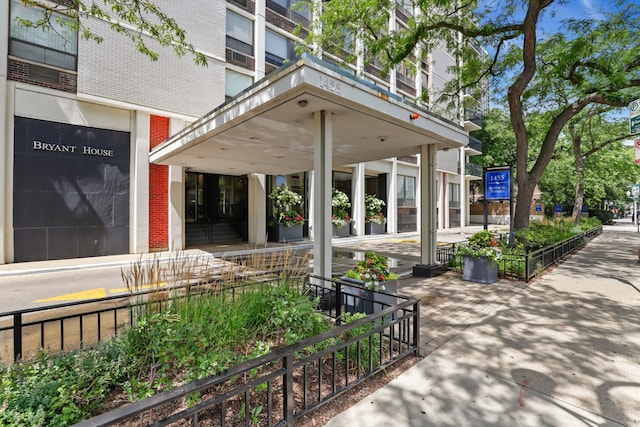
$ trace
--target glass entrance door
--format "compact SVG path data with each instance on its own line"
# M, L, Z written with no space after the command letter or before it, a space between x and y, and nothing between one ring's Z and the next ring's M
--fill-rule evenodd
M185 178L185 222L197 222L205 217L204 206L204 174L198 173L186 173Z

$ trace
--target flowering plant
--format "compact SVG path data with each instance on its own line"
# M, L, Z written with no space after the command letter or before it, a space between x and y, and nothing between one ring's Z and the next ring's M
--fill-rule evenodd
M385 202L373 195L365 194L365 207L366 211L365 218L365 222L370 223L375 223L383 225L386 223L386 218L382 212L382 208L385 204Z
M389 270L387 257L384 256L372 251L367 251L365 254L365 259L359 262L345 274L346 277L363 281L366 288L378 290L385 290L384 282L390 280L394 280L398 278L397 274L393 273Z
M472 235L469 239L467 245L461 245L457 247L456 253L462 255L468 255L475 257L486 256L492 263L502 258L502 249L499 243L495 239L494 234L487 230L483 230Z
M268 197L273 202L274 208L274 219L271 223L281 223L288 227L289 227L295 224L301 224L304 222L304 218L295 210L291 207L301 205L303 200L301 195L291 190L284 184L277 187L275 187Z
M348 210L351 206L348 196L343 192L337 189L333 188L332 191L332 223L340 227L347 225L351 220Z

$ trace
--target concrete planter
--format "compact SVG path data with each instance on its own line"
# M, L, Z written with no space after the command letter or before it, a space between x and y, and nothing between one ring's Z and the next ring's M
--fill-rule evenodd
M303 241L303 224L295 224L291 226L287 226L283 224L279 223L274 226L269 227L269 231L268 236L270 241L273 241L283 243L288 242Z
M356 286L343 285L343 290L344 296L343 300L345 304L345 312L353 313L360 312L367 314L371 314L379 312L393 305L397 304L397 300L398 280L392 280L384 282L385 291L377 292L364 288L364 282L359 280L346 277L341 277L342 282L352 283Z
M498 263L489 259L488 257L482 256L474 257L470 255L463 255L463 273L462 280L470 281L480 283L488 284L496 282L498 279Z
M368 222L370 223L365 223L365 235L385 234L386 230L386 224L381 224L373 222Z
M347 237L351 235L351 223L346 224L342 226L338 226L337 224L332 224L333 230L333 236L336 237Z

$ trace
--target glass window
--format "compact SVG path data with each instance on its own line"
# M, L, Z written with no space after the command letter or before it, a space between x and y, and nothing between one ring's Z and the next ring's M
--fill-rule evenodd
M412 15L413 15L413 1L411 0L396 0L398 6L402 8L407 14Z
M286 59L289 59L288 50L288 42L287 38L267 29L265 33L265 41L266 45L265 52L265 62L278 66L282 65Z
M252 77L227 69L225 72L225 95L227 99L234 97L236 95L248 87L253 83Z
M400 200L415 200L415 190L416 178L410 176L398 175L398 185L397 198Z
M460 185L456 183L449 183L449 192L448 196L449 200L449 206L452 207L460 207Z
M78 45L77 32L66 25L72 23L72 18L59 13L53 13L50 22L51 29L47 31L40 28L31 28L19 25L17 17L35 22L43 18L43 9L36 7L24 7L20 0L12 0L10 16L10 37L9 54L18 57L75 71Z
M253 55L253 22L250 20L228 10L227 9L226 32L226 44L228 48L250 55Z

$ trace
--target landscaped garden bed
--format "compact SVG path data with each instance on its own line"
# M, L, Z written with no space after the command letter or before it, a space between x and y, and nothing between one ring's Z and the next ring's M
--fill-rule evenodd
M161 298L149 298L136 313L133 326L90 350L55 355L41 352L36 359L3 367L0 393L3 409L0 419L1 425L68 425L108 411L103 417L88 423L124 425L142 425L178 413L177 418L211 419L211 425L257 425L302 418L310 411L368 378L417 351L417 342L412 342L411 330L417 326L417 302L406 298L396 311L396 322L383 324L381 316L389 314L389 309L378 316L341 315L340 304L326 314L317 309L318 300L309 296L311 281L296 281L290 274L282 274L276 279L272 277L235 287L214 285L159 290ZM138 276L127 281L134 288L158 272L138 271ZM321 286L330 286L344 299L339 283L325 282ZM171 274L182 277L189 275L174 269Z
M438 248L442 254L439 259L444 260L449 269L462 271L463 265L463 256L479 256L481 251L489 251L492 255L492 261L496 263L499 277L528 281L569 254L584 246L589 240L602 232L602 226L600 220L595 217L582 219L579 227L575 226L572 221L565 219L532 223L528 229L516 232L514 247L510 247L508 235L498 233L492 237L494 245L474 250L469 243L453 245L449 248ZM486 231L478 232L478 237L492 234ZM476 241L476 237L472 236L471 240Z

